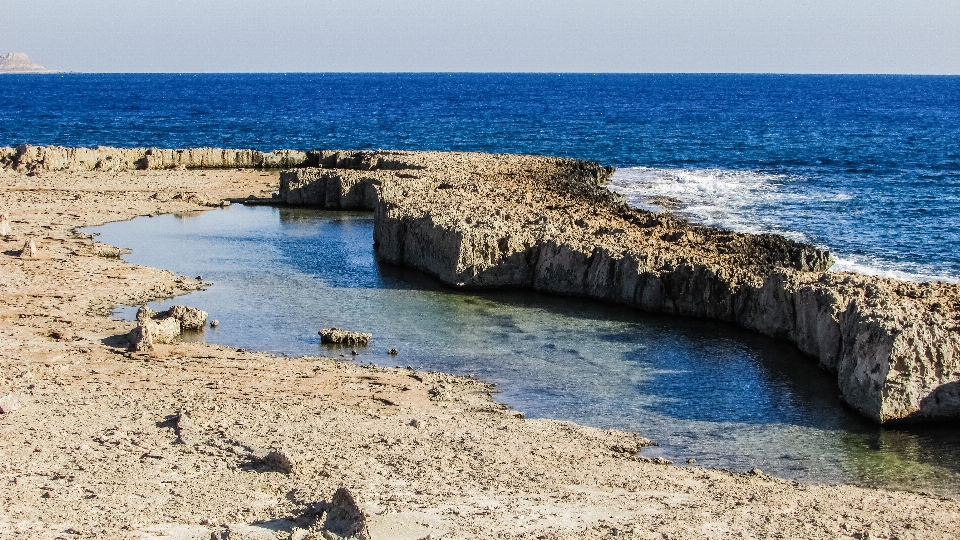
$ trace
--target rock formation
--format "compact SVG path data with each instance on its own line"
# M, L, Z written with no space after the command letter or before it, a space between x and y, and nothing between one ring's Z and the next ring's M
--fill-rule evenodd
M145 305L140 307L137 313L137 326L126 335L132 351L149 351L153 349L155 344L167 344L172 343L181 335L184 330L202 330L205 326L208 314L204 311L184 306L174 306L165 312L156 313Z
M318 333L321 337L321 343L328 344L355 345L368 345L373 334L359 332L347 331L334 327L321 329Z
M751 235L693 225L675 217L628 208L622 198L601 187L613 171L594 163L555 158L479 154L392 152L328 152L317 168L282 172L281 201L335 208L365 208L375 210L375 252L380 261L420 269L457 288L523 288L621 303L650 311L728 321L761 333L791 341L836 375L843 398L865 416L877 422L958 417L960 413L960 286L940 283L915 283L854 274L826 272L833 262L828 252L774 235Z
M0 73L50 73L44 67L33 63L25 53L16 53L6 53L0 54Z
M20 145L16 147L0 147L0 167L26 173L37 173L45 171L77 171L100 170L115 171L190 168L280 168L304 166L313 164L305 151L281 150L266 153L255 150L204 148L180 149L133 148L129 149L108 147L88 148L72 148L49 146Z

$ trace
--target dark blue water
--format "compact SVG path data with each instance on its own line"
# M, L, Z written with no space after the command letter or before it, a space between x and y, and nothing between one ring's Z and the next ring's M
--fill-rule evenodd
M518 74L251 74L63 75L0 76L0 145L31 144L179 147L202 146L311 149L320 148L388 148L533 153L591 159L623 168L615 183L636 205L658 210L651 197L664 194L681 200L680 213L701 222L744 230L777 232L831 248L842 260L837 269L880 273L914 279L960 280L960 77L909 76Z

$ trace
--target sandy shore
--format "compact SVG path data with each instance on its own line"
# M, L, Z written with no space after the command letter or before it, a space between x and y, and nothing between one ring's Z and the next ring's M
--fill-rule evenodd
M367 515L365 526L371 538L956 538L960 529L960 502L952 499L843 486L808 486L756 473L742 474L646 462L633 456L648 441L635 434L594 429L563 422L525 419L497 404L483 382L440 374L360 366L324 358L286 358L206 344L158 345L152 353L129 353L123 337L134 324L109 318L112 307L182 294L204 285L196 278L128 264L74 229L149 214L198 211L221 200L270 195L278 186L277 172L238 170L43 173L33 177L0 170L0 208L10 214L12 235L0 238L0 408L0 447L0 538L322 538L325 518L312 516L340 487L349 488ZM21 258L19 251L29 237L39 245L39 258ZM257 461L273 448L290 460Z

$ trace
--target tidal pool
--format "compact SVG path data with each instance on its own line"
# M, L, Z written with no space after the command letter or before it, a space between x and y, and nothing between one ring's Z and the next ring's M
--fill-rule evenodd
M681 465L693 458L701 466L743 471L756 467L768 473L804 482L843 483L960 495L960 430L956 424L883 430L861 419L840 402L834 376L820 371L815 360L801 355L792 344L748 333L728 324L644 313L628 307L520 291L486 293L453 291L420 272L377 264L372 249L373 216L369 213L238 206L194 214L147 217L86 229L103 242L132 249L126 260L212 281L213 287L151 306L183 304L207 310L221 325L202 334L208 342L290 355L346 356L360 362L475 375L499 386L498 400L530 416L567 420L587 425L636 431L660 444L642 451L648 457L663 456ZM373 341L352 357L349 350L320 344L317 330L331 326L374 333ZM115 314L133 320L136 306L119 307ZM388 348L398 348L399 356L387 356Z

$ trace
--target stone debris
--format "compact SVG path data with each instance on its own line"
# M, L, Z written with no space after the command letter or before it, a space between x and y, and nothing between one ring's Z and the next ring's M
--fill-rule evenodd
M165 312L156 313L144 304L138 310L136 318L137 326L127 334L127 338L130 344L130 350L140 352L153 350L155 344L171 344L181 335L183 330L201 330L205 327L208 314L204 311L186 306L174 306Z
M368 345L372 335L371 333L354 332L333 327L321 329L318 333L321 337L321 343L327 344L354 345L358 345L363 346Z
M370 540L369 532L366 522L367 517L359 506L350 490L345 487L340 487L335 493L330 504L326 510L326 516L323 526L323 531L337 535L332 538L355 538L361 540ZM331 538L328 534L324 537Z
M37 243L34 238L29 238L24 244L24 245L20 252L20 257L24 259L36 259L40 257L40 251Z
M182 330L190 330L195 331L204 329L208 315L206 312L198 309L178 305L170 308L166 313L166 317L177 319L180 323Z
M0 398L0 414L10 414L20 409L22 406L17 396L9 394Z
M271 468L273 470L286 474L294 473L296 469L296 463L290 456L288 453L282 450L275 449L267 453L263 460L264 464Z
M194 429L194 423L188 412L182 409L176 414L175 423L175 432L177 436L177 441L181 444L192 444L194 440L192 433Z

